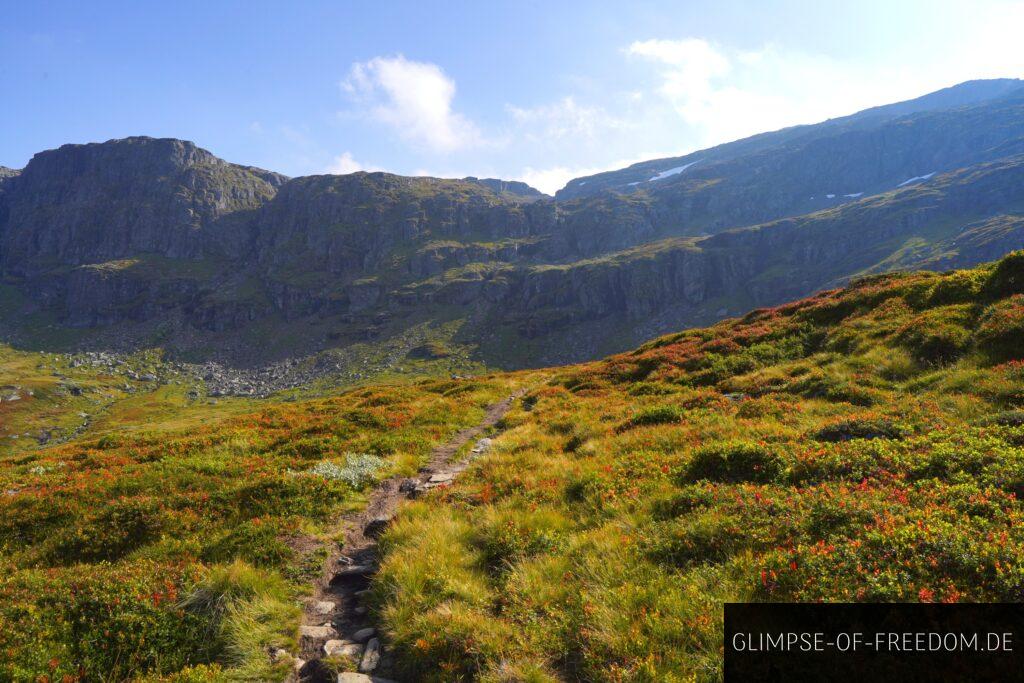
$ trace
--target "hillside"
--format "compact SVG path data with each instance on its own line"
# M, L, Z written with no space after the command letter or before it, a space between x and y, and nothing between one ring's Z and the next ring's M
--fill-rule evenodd
M1020 602L1024 597L1021 562L1024 479L1024 252L998 262L976 270L869 277L840 290L653 341L631 352L590 364L555 370L506 421L507 430L487 457L445 493L409 505L383 540L386 555L372 597L408 680L653 681L718 680L721 676L723 601Z
M344 516L362 508L375 485L396 486L460 429L480 423L486 408L515 391L527 391L496 426L493 441L458 479L403 505L381 540L382 561L365 599L385 650L380 671L403 680L662 681L719 679L722 600L1020 601L1024 470L1024 251L971 270L870 276L800 301L656 339L628 353L583 365L455 380L423 379L364 387L320 397L296 391L265 400L208 398L157 357L138 357L125 367L6 349L1 359L4 422L63 418L100 407L101 416L54 444L16 440L0 459L0 677L90 680L100 675L149 681L284 680L309 637L297 638L301 607L342 537ZM352 660L334 655L317 666L352 668Z
M20 171L0 170L0 338L23 351L135 353L156 348L178 363L190 363L222 393L262 395L322 377L339 386L425 367L435 374L462 374L482 368L511 369L587 360L628 349L650 337L799 297L865 273L921 267L968 267L1024 246L1019 217L1024 200L1019 175L1024 147L1024 91L1017 80L973 81L924 97L809 126L769 133L676 159L660 160L570 183L554 200L521 183L471 177L453 180L365 172L293 178L224 161L187 141L137 137L40 152Z
M435 447L461 428L479 422L485 407L509 393L520 380L511 376L465 381L430 381L373 387L322 398L279 396L273 401L199 398L190 386L130 380L133 369L118 367L115 373L59 355L27 354L5 350L0 357L0 426L29 429L31 420L72 420L96 410L75 435L54 441L37 440L35 431L3 436L0 473L0 680L146 680L150 681L281 680L293 669L292 657L271 659L267 654L283 647L297 654L302 602L339 539L339 516L363 507L372 484L386 477L414 474ZM150 371L168 372L157 360L148 358Z

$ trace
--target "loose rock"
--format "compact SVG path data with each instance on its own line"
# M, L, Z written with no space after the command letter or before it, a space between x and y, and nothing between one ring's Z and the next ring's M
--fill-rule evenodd
M393 519L393 513L382 513L370 520L364 528L364 533L367 537L376 538L381 535Z
M359 670L364 673L369 673L376 669L379 663L380 655L380 641L376 638L371 638L367 643L361 662L359 666Z
M354 640L359 643L363 643L376 635L376 631L373 627L370 627L357 630L353 636Z
M351 565L342 568L336 573L335 578L340 578L360 576L364 576L373 573L374 567L370 565Z
M319 601L314 604L313 609L314 612L321 615L326 615L331 613L336 607L335 603L328 601Z
M364 646L358 643L346 640L341 640L333 639L326 642L324 646L324 651L327 656L337 655L341 655L358 658L363 654Z
M366 675L361 673L349 672L340 673L337 679L338 683L395 683L395 681L379 677Z
M304 625L300 627L300 633L303 638L314 639L330 639L338 634L330 624L325 624L320 626Z

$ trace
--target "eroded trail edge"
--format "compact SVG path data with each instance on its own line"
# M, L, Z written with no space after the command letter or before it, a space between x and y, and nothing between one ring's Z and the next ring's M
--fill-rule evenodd
M437 487L448 485L478 456L490 447L490 438L479 438L466 457L452 461L462 447L496 425L526 389L521 389L503 400L490 406L480 423L460 431L445 443L432 450L428 463L413 477L392 477L381 482L370 495L367 506L360 512L342 519L343 541L340 548L334 543L323 572L304 613L296 680L306 683L319 683L328 681L388 683L389 679L375 675L388 673L391 668L391 659L382 646L363 599L380 561L376 540L395 516L401 502ZM328 655L344 655L358 663L358 670L337 677L322 660Z

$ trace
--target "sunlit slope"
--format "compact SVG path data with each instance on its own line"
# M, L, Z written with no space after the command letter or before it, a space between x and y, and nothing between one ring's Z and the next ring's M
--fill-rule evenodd
M527 377L508 375L453 381L424 380L363 388L320 399L193 399L185 388L174 383L146 389L153 381L129 381L133 394L122 388L126 380L90 369L61 367L62 380L42 371L62 358L9 353L4 377L35 395L12 403L3 425L49 422L105 404L82 434L67 433L47 445L26 437L7 441L25 445L0 456L0 680L204 680L283 680L293 667L287 659L274 662L268 654L281 647L295 653L302 597L308 593L338 532L337 516L365 505L365 492L384 476L415 473L435 445L482 418L486 407L509 395ZM59 391L53 386L73 381L80 394Z
M560 370L506 419L510 427L490 454L449 491L409 506L385 539L387 555L375 593L381 615L410 680L655 681L714 680L721 677L722 601L1019 601L1024 599L1024 509L1019 499L1024 487L1024 253L1017 252L994 264L964 271L876 276L801 301L652 341L633 352Z

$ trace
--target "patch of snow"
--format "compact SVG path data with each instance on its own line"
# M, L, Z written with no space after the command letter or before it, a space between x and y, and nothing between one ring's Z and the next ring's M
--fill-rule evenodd
M687 169L700 161L701 160L697 160L686 164L685 165L669 169L661 172L650 178L648 182L658 181L681 173Z
M863 195L865 193L861 192L856 193L846 194L843 196L850 198L857 198Z
M826 198L831 199L835 198L836 195L834 194L825 194Z
M897 185L897 187L902 187L914 182L919 181L923 181L927 180L936 175L936 172L932 172L927 174L910 178Z
M581 181L577 184L580 186L581 186L585 185L587 181Z
M629 186L634 186L639 185L641 181L638 181L634 182L628 183Z

